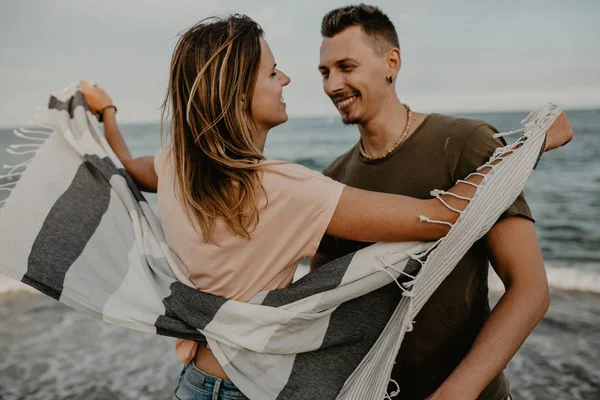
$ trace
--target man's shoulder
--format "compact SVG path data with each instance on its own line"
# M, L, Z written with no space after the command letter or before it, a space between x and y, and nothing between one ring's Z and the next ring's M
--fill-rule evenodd
M334 179L339 178L350 162L355 156L356 145L338 157L333 161L323 170L323 174Z
M432 115L432 119L436 122L432 124L433 128L440 131L440 133L452 134L456 138L462 138L466 139L476 130L497 132L496 128L489 123L481 119L443 114L436 113Z
M424 127L427 132L422 132L416 136L415 141L418 146L424 146L431 151L438 148L442 148L442 153L447 157L454 155L460 155L465 148L471 146L477 147L483 142L487 142L493 140L492 135L498 131L492 125L481 119L465 117L436 113L430 115L429 120Z

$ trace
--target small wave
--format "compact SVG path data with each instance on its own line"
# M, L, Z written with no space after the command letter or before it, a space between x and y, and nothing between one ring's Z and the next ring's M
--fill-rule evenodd
M584 292L600 294L600 264L594 263L575 263L550 261L546 263L546 269L550 288L559 290ZM0 295L13 294L21 292L39 294L39 291L16 280L0 275ZM494 271L490 268L489 277L489 291L501 293L505 290L503 284ZM296 273L296 280L308 273L308 267L305 263L301 263Z
M596 263L574 263L554 261L546 262L546 270L550 289L569 291L574 291L600 294L600 264ZM504 288L503 284L494 271L490 269L489 278L489 289L493 292L503 292Z

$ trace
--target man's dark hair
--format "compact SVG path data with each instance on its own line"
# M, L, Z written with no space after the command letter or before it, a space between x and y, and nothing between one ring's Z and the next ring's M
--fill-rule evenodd
M381 53L388 51L391 47L395 47L399 48L399 40L394 26L388 17L377 7L363 4L355 5L337 8L327 13L323 18L321 28L321 36L328 38L333 37L348 28L354 26L360 26L367 35L377 47L377 50Z

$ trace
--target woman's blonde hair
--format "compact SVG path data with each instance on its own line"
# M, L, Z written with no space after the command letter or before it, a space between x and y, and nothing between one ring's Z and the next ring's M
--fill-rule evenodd
M253 94L261 58L261 48L260 39L263 34L261 27L249 17L235 14L225 18L210 18L202 21L188 30L180 37L172 56L169 84L163 108L163 123L170 110L170 129L175 180L178 194L191 218L198 223L206 242L213 242L216 218L222 217L230 230L236 234L248 238L259 220L258 209L259 196L262 190L259 165L265 158L255 143L256 130L251 113Z

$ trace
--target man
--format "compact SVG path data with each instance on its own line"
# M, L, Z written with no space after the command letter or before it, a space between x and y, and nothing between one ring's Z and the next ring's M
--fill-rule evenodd
M547 311L549 304L549 290L542 257L529 207L521 195L484 238L474 245L429 300L418 315L412 332L407 333L397 357L392 377L400 386L402 399L494 399L509 399L509 385L501 371ZM360 5L340 8L329 12L323 19L319 69L323 77L323 88L340 113L344 124L356 124L360 132L360 142L325 169L325 174L348 185L365 189L428 198L432 189L446 189L487 161L500 142L491 136L497 131L483 121L436 114L426 115L412 111L397 98L394 83L402 65L397 34L388 17L375 7ZM325 236L311 264L311 268L369 245ZM491 313L488 301L488 259L504 284L507 290Z

